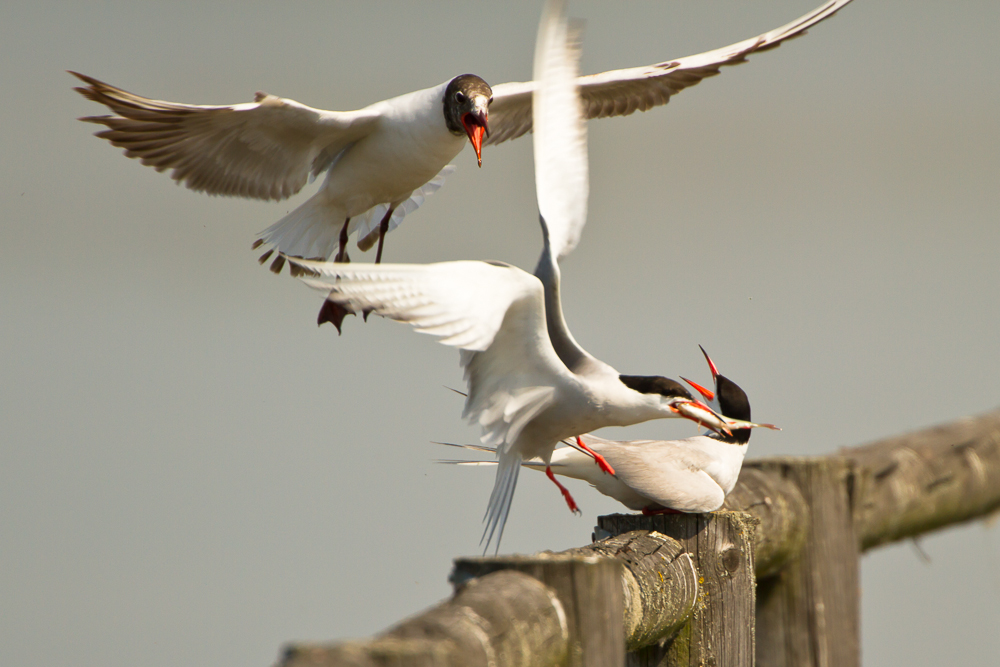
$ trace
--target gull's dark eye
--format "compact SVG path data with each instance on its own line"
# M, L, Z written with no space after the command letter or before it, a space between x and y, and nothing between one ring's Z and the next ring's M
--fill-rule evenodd
M460 104L464 104L467 100L466 96L462 92L458 91L460 92L456 92L455 97L456 102Z
M492 104L493 102L493 96L491 96L488 101L488 104Z

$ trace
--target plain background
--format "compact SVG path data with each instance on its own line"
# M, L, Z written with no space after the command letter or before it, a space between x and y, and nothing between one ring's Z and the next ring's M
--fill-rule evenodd
M447 596L451 558L476 553L493 472L434 465L455 453L430 441L476 442L478 432L460 421L462 380L455 352L390 321L348 319L343 336L314 324L321 297L292 279L259 268L250 246L255 234L306 198L270 203L214 198L188 191L95 138L75 117L104 112L72 91L71 68L150 97L203 104L249 101L258 89L323 108L350 109L474 71L491 82L529 79L539 2L17 2L0 5L2 248L0 314L0 663L8 665L267 665L285 640L365 637ZM588 227L563 267L565 314L579 342L623 372L709 379L697 343L750 394L755 416L785 429L754 434L750 455L819 454L992 409L1000 403L998 324L1000 162L999 4L859 0L808 34L682 93L663 109L590 124L591 192ZM907 543L871 552L862 561L864 662L869 665L994 664L1000 651L1000 537L981 522L923 538L928 563ZM388 262L499 258L532 270L540 249L529 138L485 150L482 170L466 149L447 185L386 240ZM583 72L653 63L729 44L786 23L812 9L814 0L572 2L570 13L586 20ZM619 507L578 482L571 487L585 514L574 518L542 475L524 473L502 544L505 553L567 548L588 542L595 517ZM689 424L656 422L603 435L625 438L691 436Z

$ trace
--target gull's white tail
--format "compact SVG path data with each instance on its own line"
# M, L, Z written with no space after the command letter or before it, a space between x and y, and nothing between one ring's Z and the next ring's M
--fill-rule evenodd
M272 245L277 250L286 255L313 259L327 259L338 249L340 232L347 215L343 208L329 199L326 190L322 189L303 204L260 233L258 237L263 243ZM386 204L380 204L350 219L348 234L357 233L357 244L362 251L367 251L378 240L379 224L389 208ZM413 192L407 200L395 208L388 227L388 232L399 226L405 216L419 208L429 196L442 187L447 176L455 170L454 166L448 164L432 180Z

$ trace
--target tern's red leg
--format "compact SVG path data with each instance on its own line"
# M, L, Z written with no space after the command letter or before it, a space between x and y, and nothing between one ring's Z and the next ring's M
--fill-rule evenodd
M380 223L379 230L379 239L375 262L378 265L381 261L385 234L387 233L390 219L394 211L394 208L390 206L387 212Z
M678 510L673 509L669 508L663 508L653 509L649 507L642 507L642 514L645 516L650 516L664 514L678 514L683 513Z
M573 513L580 514L581 511L567 488L560 483L555 477L550 467L546 466L546 476L558 487L564 498L569 508Z
M613 476L615 473L613 467L609 464L603 456L595 452L583 443L580 436L576 436L577 445L586 452L594 457L595 461L602 471Z
M350 261L347 255L346 248L348 240L348 225L351 218L347 218L342 227L339 238L339 250L337 254L334 258L334 262L348 262Z

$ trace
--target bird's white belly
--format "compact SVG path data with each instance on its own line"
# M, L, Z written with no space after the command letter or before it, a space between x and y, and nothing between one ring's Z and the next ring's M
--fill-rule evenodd
M350 148L329 171L324 186L325 197L343 207L346 217L354 217L379 204L398 204L406 200L413 191L427 183L462 150L466 138L453 135L444 128L417 134L387 131L375 137L365 138Z
M589 432L610 425L596 407L588 403L585 396L574 393L569 397L565 392L562 397L558 396L551 406L544 410L523 429L517 441L518 447L524 459L539 457L547 460L553 449L559 441Z

